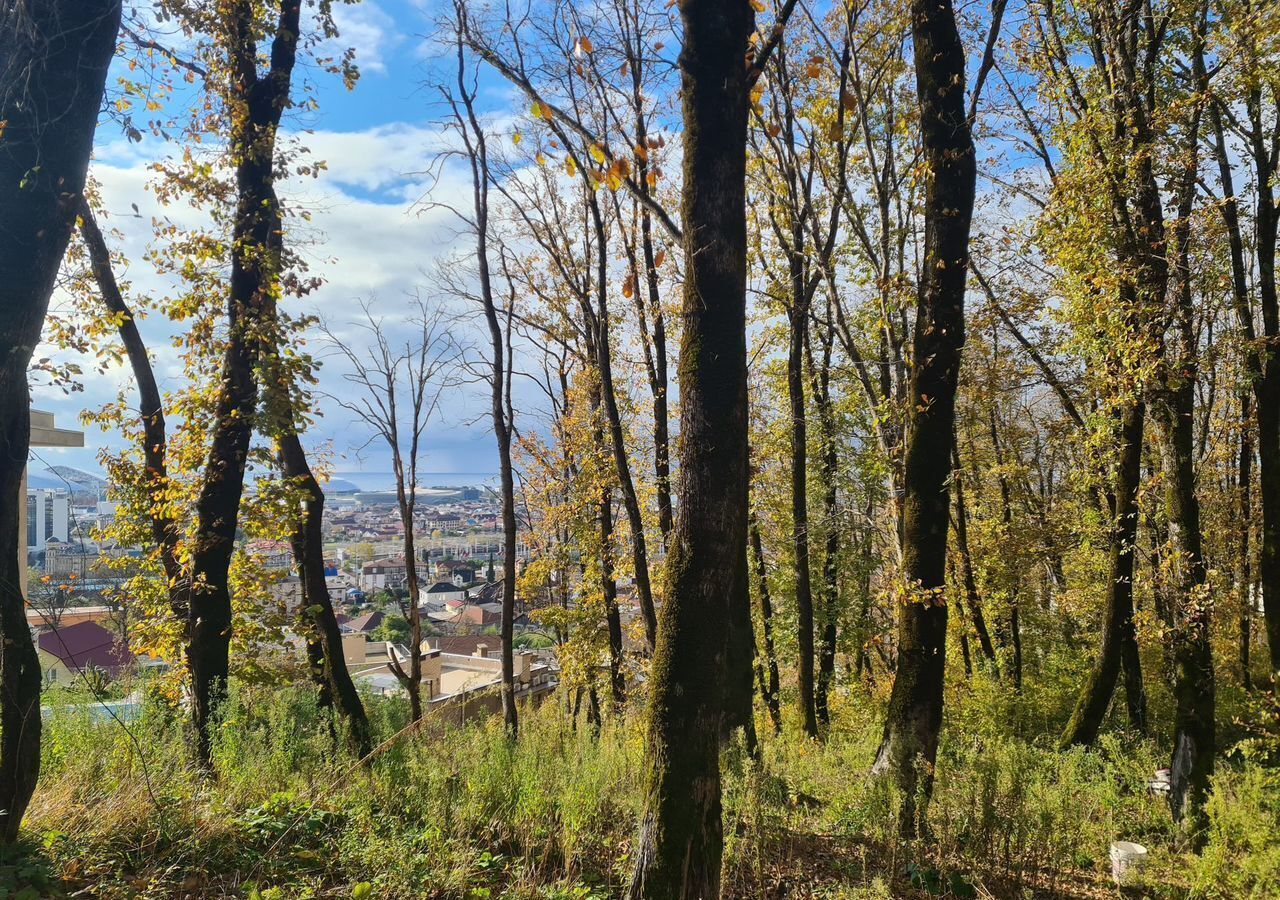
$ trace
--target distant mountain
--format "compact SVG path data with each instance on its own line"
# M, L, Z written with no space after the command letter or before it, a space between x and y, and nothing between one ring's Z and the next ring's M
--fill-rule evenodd
M46 490L67 490L67 484L61 479L49 474L42 474L29 472L27 478L27 485L29 489Z
M69 466L51 466L42 473L28 475L28 486L37 488L69 490L73 496L73 501L90 502L104 496L109 483L102 477Z
M46 470L56 477L72 484L80 486L88 490L105 490L109 483L102 477L74 468L66 466L51 466Z

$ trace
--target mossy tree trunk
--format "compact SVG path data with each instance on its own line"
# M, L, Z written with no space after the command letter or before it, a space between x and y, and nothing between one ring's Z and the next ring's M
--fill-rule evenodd
M1208 13L1201 13L1193 33L1192 88L1195 92L1183 149L1184 167L1177 179L1177 219L1172 228L1172 267L1175 277L1169 308L1170 331L1153 401L1155 417L1160 424L1165 510L1168 526L1168 578L1173 594L1173 624L1172 643L1175 713L1170 799L1174 821L1181 822L1197 848L1204 844L1207 822L1204 808L1214 767L1216 697L1210 633L1212 606L1203 551L1200 506L1197 491L1197 457L1194 436L1198 374L1198 354L1190 249L1199 160L1199 130L1203 103L1208 87L1203 45Z
M750 687L750 654L740 659L734 648L741 611L731 608L747 599L747 522L748 488L746 348L746 252L745 175L749 80L747 53L755 16L747 0L682 0L683 46L679 59L684 123L682 221L685 266L680 357L681 418L676 520L671 534L666 587L650 681L651 695L647 736L645 797L629 894L634 898L718 898L723 848L719 751L726 721L741 710L728 710L738 674L728 669L741 662Z
M1236 478L1237 530L1235 553L1234 578L1238 612L1238 664L1241 683L1246 691L1252 690L1251 664L1252 622L1252 605L1253 601L1250 552L1250 533L1252 525L1252 505L1251 490L1253 454L1251 427L1251 395L1246 389L1239 392L1240 415Z
M1095 662L1062 738L1063 745L1091 746L1095 741L1111 699L1122 664L1130 674L1136 661L1136 641L1133 618L1133 584L1138 518L1137 495L1141 474L1141 458L1146 404L1134 399L1122 408L1118 432L1120 447L1115 477L1111 491L1113 514L1107 594L1102 627L1102 640ZM1128 693L1132 699L1134 679L1141 692L1140 670L1129 676ZM1130 699L1131 714L1135 702Z
M873 771L889 773L904 796L899 830L914 834L925 811L916 804L929 796L941 725L948 611L943 592L949 519L951 454L954 445L955 399L964 335L964 311L970 227L976 188L976 164L965 100L965 53L950 0L913 0L911 7L912 35L924 165L928 173L924 200L925 232L918 290L909 391L909 427L904 456L902 515L902 575L905 582L898 618L898 661L881 745Z
M6 124L0 147L0 269L4 274L0 305L0 343L5 351L0 364L0 554L0 796L0 839L14 841L39 777L41 731L41 669L26 619L19 556L27 538L18 529L23 477L31 438L27 369L40 335L57 274L81 205L93 138L121 15L120 0L21 0L0 6L0 120Z

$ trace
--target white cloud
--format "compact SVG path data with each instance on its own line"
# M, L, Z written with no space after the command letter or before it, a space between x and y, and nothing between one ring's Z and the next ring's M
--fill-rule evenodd
M394 19L385 11L377 0L365 0L354 5L340 3L333 6L333 18L340 36L323 44L320 55L338 56L348 48L354 49L356 62L362 72L387 73L386 54L403 42L405 35Z
M320 132L302 137L316 158L327 159L330 169L318 179L292 178L278 187L284 199L311 212L311 223L299 223L292 240L303 252L313 273L324 277L324 285L312 295L290 303L295 311L315 312L337 326L358 314L357 299L371 298L391 309L417 288L431 290L427 274L436 262L464 248L457 221L445 209L416 207L423 188L408 173L421 169L443 141L438 131L406 123L394 123L358 132ZM174 282L157 274L143 256L156 241L152 219L170 219L190 228L203 224L203 214L185 205L161 206L145 187L152 176L146 149L114 142L100 150L91 172L99 184L105 209L104 228L117 232L107 239L130 260L118 276L130 282L133 295L163 296L178 289ZM422 467L430 470L485 471L496 468L483 385L453 390L439 422L432 430ZM358 458L354 451L366 443L366 430L330 403L307 441L315 448L331 442L338 468L379 469L385 457L376 446ZM83 392L67 397L57 390L36 387L35 405L56 412L59 422L71 426L80 410L101 405L132 381L127 366L114 366L106 376L87 375ZM145 318L140 327L152 352L163 390L178 387L184 374L172 344L175 325L158 315ZM450 167L435 187L434 196L461 207L469 202L470 182L461 170ZM90 431L86 450L69 452L56 462L93 468L97 447L119 445L119 436ZM349 390L333 362L320 368L321 391L337 394ZM460 314L457 327L470 331L475 324ZM86 374L92 371L91 361L82 361Z

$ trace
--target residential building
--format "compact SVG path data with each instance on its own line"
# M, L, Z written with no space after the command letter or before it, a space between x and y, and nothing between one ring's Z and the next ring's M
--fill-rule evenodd
M361 566L360 587L370 593L392 587L398 587L402 585L406 577L406 561L402 558L387 558L375 560L365 563Z
M424 593L427 601L433 603L446 603L450 601L465 601L468 596L467 589L455 583L447 581L438 581L428 587Z
M449 653L432 644L429 638L421 648L423 699L429 699L431 711L442 709L456 719L465 719L478 714L491 714L500 708L499 686L502 678L501 658L495 647L481 641L470 654ZM557 671L551 660L531 651L519 651L513 658L517 698L530 697L540 699L558 685ZM385 663L360 669L363 660L347 658L355 670L358 683L377 693L394 696L404 691L400 681ZM407 649L397 646L381 647L379 642L370 642L365 646L372 652L393 653L403 668L407 668Z
M294 567L292 548L287 541L279 541L261 540L250 543L246 549L265 570L272 571L292 571Z
M116 634L94 621L82 621L76 624L62 626L42 632L37 639L37 652L46 681L51 684L71 685L81 673L90 668L103 671L110 677L117 677L134 663L134 655Z
M340 623L340 629L345 633L360 635L366 635L375 631L383 623L385 616L381 611L370 611Z

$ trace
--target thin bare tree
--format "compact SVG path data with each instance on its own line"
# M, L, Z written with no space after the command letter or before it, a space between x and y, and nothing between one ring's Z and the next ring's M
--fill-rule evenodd
M345 334L326 324L320 328L348 370L341 377L355 389L353 396L330 396L331 400L369 427L373 433L370 443L381 439L390 451L399 513L404 532L403 541L407 594L397 598L410 628L410 647L405 662L388 653L389 667L405 688L409 698L413 722L422 715L421 684L422 633L420 593L414 531L422 441L428 425L436 418L444 391L457 383L454 374L461 359L461 348L449 331L447 311L416 296L408 304L409 313L392 318L376 315L371 301L361 302L362 317Z

